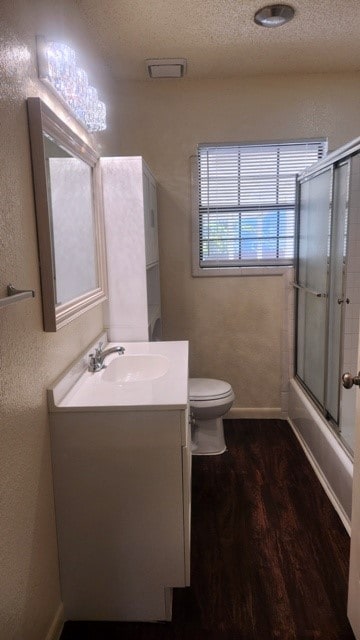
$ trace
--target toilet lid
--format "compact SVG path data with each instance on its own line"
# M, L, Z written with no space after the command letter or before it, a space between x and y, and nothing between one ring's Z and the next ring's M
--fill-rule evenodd
M229 395L232 391L231 385L225 381L205 378L189 378L189 396L190 400L205 400L210 398L215 399L220 399Z

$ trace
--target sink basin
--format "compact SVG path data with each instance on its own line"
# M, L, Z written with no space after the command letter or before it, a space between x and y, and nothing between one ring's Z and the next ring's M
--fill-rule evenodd
M133 355L121 355L113 359L106 368L102 374L102 380L108 382L115 382L122 383L150 381L162 377L168 371L170 362L167 357L159 354L135 354Z
M138 410L136 409L163 410L187 409L188 400L188 343L180 341L152 342L121 342L125 350L124 356L113 353L105 359L106 368L94 373L88 370L89 354L93 352L99 341L106 342L107 337L104 333L87 350L53 385L48 391L50 412L67 412L71 409L77 412L90 411L92 415L97 412ZM118 342L106 343L106 348L121 346Z

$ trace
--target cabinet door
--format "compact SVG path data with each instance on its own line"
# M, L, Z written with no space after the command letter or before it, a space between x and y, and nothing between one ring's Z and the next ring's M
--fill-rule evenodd
M150 180L150 221L152 236L152 262L157 262L159 258L158 255L158 234L157 211L157 199L156 184L154 180Z
M152 235L150 213L150 178L147 172L145 170L143 173L143 187L144 209L144 223L145 241L145 245L146 265L151 264L152 248L151 249L152 241Z
M146 254L146 266L153 264L158 261L158 240L157 217L156 183L151 174L144 168L143 180L144 190L144 218L145 232Z
M192 467L192 462L191 445L189 442L188 446L182 447L183 480L183 507L184 511L183 515L184 519L184 550L185 572L185 586L190 586L190 564L191 542L191 489Z
M165 610L164 587L186 587L189 577L185 575L184 556L184 521L182 433L183 417L179 411L150 411L110 411L103 414L96 412L60 412L51 414L51 429L57 526L59 546L62 593L66 618L78 619L155 621L170 616Z

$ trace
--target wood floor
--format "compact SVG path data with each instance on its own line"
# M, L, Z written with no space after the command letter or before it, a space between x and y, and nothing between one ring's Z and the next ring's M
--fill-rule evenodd
M99 622L67 622L60 640L218 640L347 640L354 639L346 614L349 544L349 538L312 470L288 424L284 421L237 420L224 422L228 450L224 455L193 458L193 503L191 588L174 590L173 622L160 624Z

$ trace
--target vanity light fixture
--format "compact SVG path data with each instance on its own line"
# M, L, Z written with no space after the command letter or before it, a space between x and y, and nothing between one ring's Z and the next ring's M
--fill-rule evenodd
M254 18L255 23L261 26L271 28L278 27L290 21L294 16L295 12L294 8L289 5L285 4L275 4L273 5L268 5L262 8L255 13Z
M46 40L43 36L37 36L37 48L38 70L39 77L71 112L73 116L91 132L106 130L106 105L98 99L97 90L88 84L88 77L85 71L77 66L75 51L65 44Z

